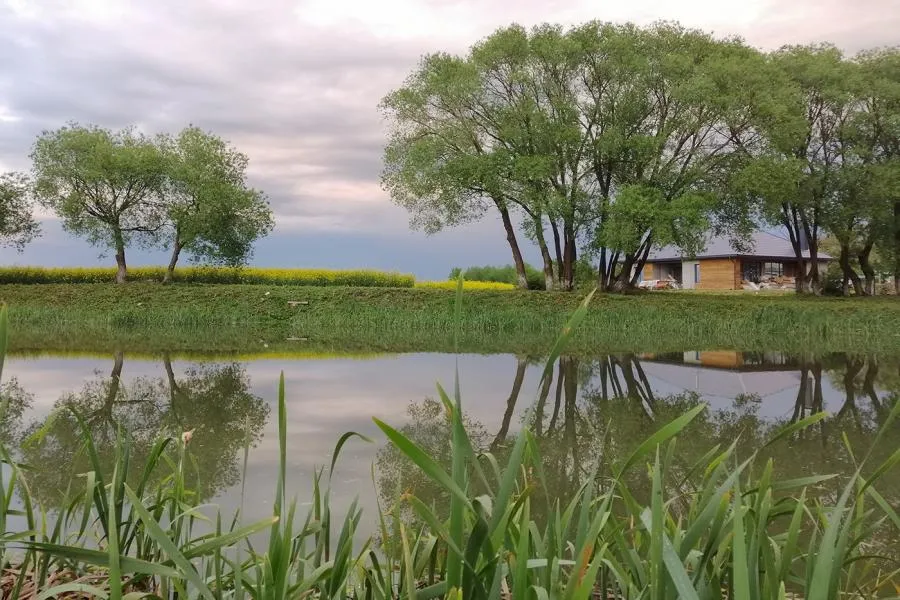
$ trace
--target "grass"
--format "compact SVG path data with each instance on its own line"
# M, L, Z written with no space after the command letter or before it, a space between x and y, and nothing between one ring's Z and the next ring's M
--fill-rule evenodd
M7 285L0 287L0 299L8 303L17 327L11 339L11 348L18 351L73 350L108 351L113 345L128 350L234 352L296 351L299 345L314 353L336 348L358 352L397 351L451 351L454 292L442 289L420 289L222 285L163 285L136 282L128 285ZM850 351L896 353L900 346L900 299L889 297L850 299L783 296L660 294L649 293L630 296L595 296L581 327L569 342L572 353L595 353L605 351L640 351L655 352L712 349L804 351ZM544 352L546 337L554 335L581 300L580 294L508 291L472 291L465 294L460 342L462 350L480 352Z
M557 498L548 484L537 438L525 427L502 452L476 455L464 423L464 406L457 387L451 395L437 386L449 425L452 463L449 472L390 424L375 421L390 443L451 498L445 515L412 494L397 492L392 503L365 517L379 523L379 539L355 539L363 515L354 502L344 516L331 512L330 476L343 448L361 437L350 431L338 440L329 467L317 472L308 508L287 497L287 394L282 376L278 392L278 435L280 463L270 518L244 524L239 515L220 515L214 507L198 506L185 474L192 461L189 438L160 438L144 464L133 466L128 432L119 434L111 477L99 462L87 427L81 426L83 452L91 458L92 470L73 478L73 501L56 515L33 503L29 493L30 466L19 463L7 448L0 448L0 524L4 525L0 548L8 567L3 597L32 598L77 593L90 598L299 599L303 598L430 599L580 599L589 597L719 599L782 599L792 594L815 599L870 598L897 593L897 556L879 541L900 531L900 520L892 501L878 493L879 480L900 463L900 449L879 463L846 449L854 468L837 497L821 500L806 492L832 477L826 473L790 480L775 479L772 462L738 454L737 445L713 448L691 466L677 461L677 437L706 408L701 405L661 426L621 460L605 461L602 450L593 464L584 465L582 481L571 498ZM548 376L557 357L589 314L586 301L575 313L550 351L544 375ZM825 417L822 412L775 432L768 444L793 438ZM879 445L900 413L897 402L872 445ZM635 478L650 485L646 500L629 486ZM6 341L6 311L0 312L0 358ZM6 527L11 516L25 520L24 532ZM124 475L135 467L144 475L132 486ZM597 447L605 449L608 437L598 430ZM462 324L461 302L455 323Z

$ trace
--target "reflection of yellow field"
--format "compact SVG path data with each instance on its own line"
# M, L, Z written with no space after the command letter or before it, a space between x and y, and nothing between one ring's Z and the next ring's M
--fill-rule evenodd
M742 353L733 351L707 351L699 353L699 361L702 365L725 368L735 368L739 367L743 364Z
M235 361L278 360L314 360L337 359L371 360L389 354L381 352L351 352L329 351L325 352L307 351L279 351L221 353L187 352L172 352L167 354L171 359L180 360L224 360ZM114 353L111 351L106 353L88 350L21 350L7 352L7 356L14 358L108 358ZM156 353L136 351L125 351L125 357L142 360L157 360L162 357L162 353Z

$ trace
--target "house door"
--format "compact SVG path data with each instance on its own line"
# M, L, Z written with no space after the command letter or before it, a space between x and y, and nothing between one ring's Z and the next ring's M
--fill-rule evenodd
M682 265L682 285L684 289L693 289L697 287L697 276L699 269L699 263L696 261L684 261Z

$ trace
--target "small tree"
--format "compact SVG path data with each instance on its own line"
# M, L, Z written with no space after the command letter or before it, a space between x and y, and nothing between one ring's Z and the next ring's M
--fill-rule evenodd
M53 210L61 219L65 230L87 239L91 244L115 250L117 268L116 283L124 283L127 275L125 248L134 237L154 236L161 226L162 218L158 198L166 174L164 157L152 140L130 128L115 132L95 126L71 124L58 130L41 133L34 145L32 154L35 195L41 204Z
M270 232L274 225L272 213L264 193L246 186L247 156L239 152L217 136L194 127L187 127L175 139L163 138L161 145L167 157L168 176L163 198L167 223L171 230L164 243L172 252L165 278L166 282L170 281L182 251L188 252L195 261L237 266L246 262L251 255L253 243Z
M32 212L32 205L29 195L29 183L27 177L20 173L0 174L0 243L14 247L20 252L24 246L40 233L40 227L34 219Z

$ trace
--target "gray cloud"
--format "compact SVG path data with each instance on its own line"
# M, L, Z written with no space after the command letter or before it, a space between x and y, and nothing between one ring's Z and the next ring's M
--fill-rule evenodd
M151 1L76 0L63 4L49 0L0 0L0 148L0 167L27 169L30 144L39 132L74 120L116 127L134 124L149 131L175 131L190 123L218 132L250 156L252 183L270 193L282 231L304 228L400 232L406 229L406 216L390 204L378 187L384 129L376 105L384 94L401 83L423 52L444 49L460 51L495 28L515 20L528 26L545 20L572 23L596 17L644 22L662 18L683 20L685 24L743 36L754 45L772 48L787 43L829 39L850 50L899 42L900 18L897 0L860 0L851 4L841 0L756 0L732 6L709 0L675 3L658 0L639 0L608 8L600 15L588 0L523 1L491 0L389 0L374 6L343 0L272 0L250 3L237 0Z

